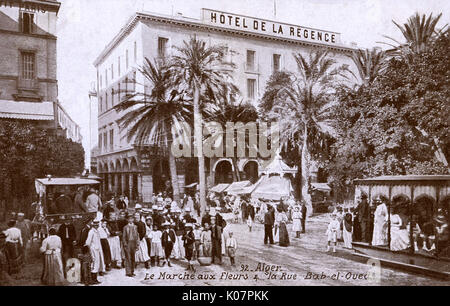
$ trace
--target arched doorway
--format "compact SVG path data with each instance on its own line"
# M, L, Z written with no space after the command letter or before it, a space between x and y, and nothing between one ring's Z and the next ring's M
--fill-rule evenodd
M160 192L169 191L168 184L171 188L170 175L170 170L168 161L165 159L158 159L160 160L156 160L153 166L153 190L156 195Z
M233 176L232 167L231 163L227 160L223 160L219 162L216 165L214 173L214 180L215 184L224 183L232 183L233 181Z
M250 181L253 184L257 182L258 178L258 163L255 161L248 161L245 165L243 170L244 170L245 175L245 179Z

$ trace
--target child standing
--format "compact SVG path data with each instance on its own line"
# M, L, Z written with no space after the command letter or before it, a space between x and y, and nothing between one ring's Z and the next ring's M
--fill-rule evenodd
M160 259L164 257L161 241L162 233L156 226L153 226L152 230L150 234L151 246L151 252L150 254L152 266L157 265L155 266L159 266L160 262Z
M198 258L200 255L200 251L201 239L202 229L201 231L200 226L197 222L195 225L194 234L195 239L194 246L194 252L195 258Z
M186 230L186 232L182 239L183 239L184 243L185 252L185 256L188 261L188 265L187 270L192 270L194 273L195 271L192 261L191 261L193 256L194 250L195 237L194 234L192 227L193 227L191 223L187 223L185 226Z
M328 243L327 246L327 253L330 249L331 242L335 243L334 244L333 248L333 252L336 252L337 238L337 234L340 229L340 224L336 217L337 216L334 212L331 216L332 219L329 224L326 232L327 236Z
M235 254L237 247L237 242L235 238L233 238L233 232L230 230L228 233L229 238L226 241L226 247L228 254L229 258L230 256L230 261L232 266L235 266Z
M247 223L249 230L250 233L252 231L253 219L251 216L248 216L247 219Z
M203 256L208 257L212 256L211 255L211 242L212 244L211 237L211 232L210 227L208 223L205 223L205 226L203 231L201 235L201 243L203 247Z

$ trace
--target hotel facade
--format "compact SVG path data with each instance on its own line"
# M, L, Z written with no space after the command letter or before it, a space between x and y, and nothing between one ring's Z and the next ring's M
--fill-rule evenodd
M152 59L168 56L174 52L172 46L180 46L193 35L211 45L224 45L227 49L227 59L235 64L233 78L241 93L242 99L257 106L258 100L262 97L267 81L275 71L286 70L295 71L296 67L293 53L307 54L313 50L326 49L339 64L347 64L353 70L351 59L347 56L353 51L353 47L342 45L340 33L315 29L278 22L206 9L202 9L202 19L192 19L180 15L168 16L153 13L139 12L133 15L126 24L95 60L94 64L97 70L98 102L98 148L96 156L98 174L103 178L104 190L127 195L132 199L146 202L150 201L152 194L163 190L170 174L167 160L155 150L148 150L143 154L133 141L127 141L127 129L122 129L116 124L121 115L112 108L122 100L126 91L144 92L145 81L137 68L143 65L145 58ZM233 164L230 158L206 158L206 174L208 187L233 180ZM197 182L197 164L194 158L179 158L177 162L177 173L181 192L184 192L184 186ZM255 158L242 158L236 163L242 179L255 181L264 170L261 161ZM136 80L135 84L129 80Z

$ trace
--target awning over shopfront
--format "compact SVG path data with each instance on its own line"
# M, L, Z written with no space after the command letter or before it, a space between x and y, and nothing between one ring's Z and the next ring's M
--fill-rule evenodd
M235 195L239 193L241 191L246 187L251 185L251 182L249 181L237 181L239 182L234 182L227 187L224 191L228 193L228 194Z
M53 102L26 102L6 100L0 100L1 107L0 110L0 118L22 119L31 120L54 120Z
M208 190L214 192L219 193L223 192L230 184L219 184L215 186Z
M330 192L331 190L330 186L326 183L311 183L311 186L313 190L323 191L326 192Z

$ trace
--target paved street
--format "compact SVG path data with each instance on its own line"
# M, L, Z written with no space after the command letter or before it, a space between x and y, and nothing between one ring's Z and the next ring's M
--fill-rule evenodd
M236 261L236 267L231 267L229 259L225 257L223 265L202 266L196 265L196 274L185 273L186 261L173 261L173 267L154 267L146 270L141 264L137 269L135 278L126 277L124 270L114 270L99 279L103 285L158 285L162 286L167 285L173 286L196 285L293 285L376 285L380 283L364 279L369 269L366 263L355 260L350 251L339 248L337 253L327 253L324 240L327 223L327 215L321 215L310 219L307 225L307 233L299 239L291 238L291 246L286 248L275 245L270 246L262 244L263 236L263 224L256 224L250 234L246 225L242 224L230 224L226 227L232 229L239 244ZM380 285L450 285L449 282L407 273L396 270L382 268ZM269 279L265 272L258 270L258 263L274 269ZM314 275L320 279L307 278ZM240 271L246 269L248 266L248 271ZM153 279L150 278L153 273Z

